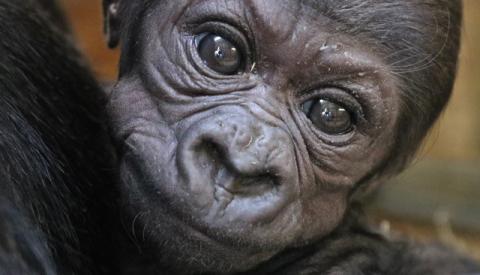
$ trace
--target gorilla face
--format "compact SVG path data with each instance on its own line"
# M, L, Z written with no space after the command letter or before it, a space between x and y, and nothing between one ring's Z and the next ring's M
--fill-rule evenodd
M159 257L181 259L191 268L205 271L246 270L286 249L307 245L331 232L340 222L347 207L349 196L355 187L374 172L386 159L393 146L400 103L396 80L373 47L351 36L338 32L339 23L299 1L288 0L210 1L182 1L151 1L145 12L134 15L136 21L123 45L120 78L110 97L109 109L121 165L121 199L126 218L139 231L135 233ZM118 3L113 3L110 12L115 13Z

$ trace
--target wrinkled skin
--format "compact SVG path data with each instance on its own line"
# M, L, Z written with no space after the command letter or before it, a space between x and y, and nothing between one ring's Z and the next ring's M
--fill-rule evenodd
M131 225L133 238L141 251L140 256L124 255L132 264L123 269L123 273L157 274L163 267L178 273L239 272L253 269L284 251L315 244L340 225L347 211L351 194L359 183L371 178L373 171L382 166L393 151L401 104L398 81L379 50L352 36L339 32L337 23L299 1L288 0L208 1L181 1L133 1L129 8L122 7L126 2L105 0L107 31L110 47L122 42L122 56L119 80L111 93L108 107L114 139L117 146L121 173L119 193L124 224ZM209 68L199 55L195 38L202 33L234 35L243 54L242 70L236 74L221 74ZM352 107L356 120L351 131L339 134L329 134L318 129L302 110L303 103L315 98L326 98ZM131 13L131 19L119 15L121 8L134 10L143 5L149 5L142 14Z

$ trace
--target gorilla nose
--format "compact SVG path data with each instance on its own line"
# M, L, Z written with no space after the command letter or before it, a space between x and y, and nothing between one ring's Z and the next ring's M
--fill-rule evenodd
M189 141L185 142L186 148L181 149L183 166L189 177L190 182L203 179L215 185L219 185L231 193L239 193L251 196L260 195L278 186L295 179L295 159L292 142L287 132L281 128L272 126L262 122L250 115L228 116L224 115L199 123L189 131L188 137Z

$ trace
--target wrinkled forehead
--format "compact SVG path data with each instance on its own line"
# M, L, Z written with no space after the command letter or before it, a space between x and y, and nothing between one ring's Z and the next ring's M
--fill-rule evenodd
M270 21L280 21L294 17L298 19L304 18L325 20L325 17L332 19L338 23L342 22L347 24L351 27L362 27L357 23L367 22L373 22L395 24L406 24L401 19L408 21L413 18L419 23L423 22L416 16L424 14L426 15L438 12L438 10L446 13L461 8L461 0L404 0L400 1L384 0L178 0L174 1L158 0L123 0L126 9L134 9L138 12L149 8L156 5L170 4L178 10L185 12L197 9L217 10L219 12L230 12L234 14L252 13L258 16L267 16ZM279 16L274 18L275 15Z
M242 1L234 0L195 0L185 2L182 18L186 20L190 18L201 18L233 20L236 24L235 25L241 24L246 29L254 30L256 36L262 33L261 37L269 39L272 43L276 42L280 43L287 40L301 32L315 34L321 31L326 32L332 28L328 26L329 20L322 15L317 9L313 9L299 1L291 0L246 0Z
M195 16L200 13L209 14L212 16L221 16L220 14L226 15L254 24L257 31L261 31L278 34L284 33L289 34L293 32L295 28L300 26L303 28L312 27L320 27L325 28L329 21L322 13L320 7L311 5L304 1L294 0L246 0L242 1L234 0L194 0L192 1L186 1L185 10L185 17Z
M156 0L126 1L128 9L135 7L148 13L152 6L158 7L157 11L175 21L184 18L194 17L200 14L209 14L213 17L227 16L249 24L254 24L255 31L275 33L277 37L282 34L291 35L295 29L302 28L316 29L317 32L330 32L359 38L363 43L378 46L376 42L366 41L365 37L375 40L383 40L392 33L420 32L424 25L441 24L441 19L431 15L437 12L438 5L444 7L443 11L447 12L445 1L441 0L404 0L400 1L382 0L178 0L174 1ZM459 1L449 0L451 6L457 5ZM423 32L428 36L430 32Z
M444 0L404 0L400 1L382 0L178 0L174 1L154 0L125 1L127 5L133 5L139 7L150 7L153 5L172 4L176 9L186 13L193 12L199 10L215 12L227 12L238 15L253 14L260 20L264 17L271 22L281 22L292 19L303 20L305 19L325 21L325 18L329 18L338 23L344 22L349 24L367 21L375 21L380 22L385 21L382 15L389 16L399 14L407 20L411 16L417 15L423 11L427 13L439 6L445 6ZM397 17L390 17L389 23L403 23L400 21L395 21ZM447 0L453 2L448 5L455 6L459 2L455 0ZM430 9L425 10L426 6Z
M270 21L271 23L280 22L287 20L299 20L305 17L305 12L309 11L309 15L310 19L314 19L321 14L318 7L310 5L304 1L294 0L245 0L241 1L235 0L192 0L190 1L185 1L184 7L186 14L197 11L209 12L213 13L218 12L229 13L240 17L245 16L253 16L255 20L264 21ZM317 7L313 9L312 7Z

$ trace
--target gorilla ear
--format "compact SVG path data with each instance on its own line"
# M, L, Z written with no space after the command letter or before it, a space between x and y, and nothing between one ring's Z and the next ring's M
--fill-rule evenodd
M117 47L120 41L121 25L121 21L119 17L120 0L103 0L104 27L104 32L106 36L107 41L109 48L113 48Z

